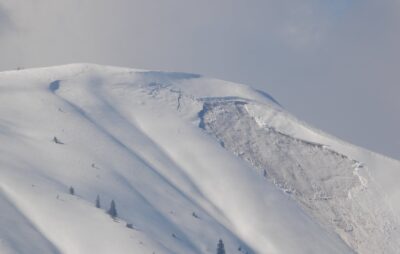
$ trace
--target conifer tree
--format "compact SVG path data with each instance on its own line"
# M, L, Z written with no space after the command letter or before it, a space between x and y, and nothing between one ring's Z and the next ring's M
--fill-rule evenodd
M69 189L69 193L72 195L76 194L75 193L74 188L71 186Z
M108 213L112 218L116 218L118 216L116 208L115 202L116 201L112 200L110 206L109 211L108 209Z
M97 195L96 200L96 206L97 208L101 208L100 198L99 195Z
M217 254L224 254L226 253L225 250L223 241L220 239L217 246Z

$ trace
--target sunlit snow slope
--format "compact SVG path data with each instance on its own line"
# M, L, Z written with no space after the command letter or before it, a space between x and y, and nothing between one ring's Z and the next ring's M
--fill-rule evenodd
M301 123L283 109L268 95L245 86L190 74L147 71L83 64L0 73L0 253L25 253L34 254L57 253L150 253L216 253L217 240L222 239L227 253L304 254L319 253L398 253L399 241L400 186L396 183L400 177L400 163L343 142ZM111 200L115 200L118 218L113 219L107 213ZM100 196L101 208L96 208L95 199ZM69 187L74 187L75 195L69 193Z

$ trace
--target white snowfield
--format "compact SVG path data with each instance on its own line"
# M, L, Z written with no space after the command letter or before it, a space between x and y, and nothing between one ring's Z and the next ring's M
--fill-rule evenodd
M0 73L0 254L88 254L163 253L184 254L216 253L218 240L222 239L227 253L293 254L400 253L400 221L400 162L346 143L312 128L294 118L268 95L247 86L190 74L149 71L85 64L4 72ZM111 200L115 201L118 217L114 219L107 214ZM94 206L99 195L101 208ZM71 186L75 195L68 193Z

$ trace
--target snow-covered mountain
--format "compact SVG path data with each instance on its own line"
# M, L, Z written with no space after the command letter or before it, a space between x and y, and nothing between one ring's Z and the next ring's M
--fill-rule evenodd
M222 238L227 253L299 254L398 253L400 246L400 186L400 162L368 151L344 142L302 123L287 112L269 95L246 86L191 74L150 71L85 64L76 64L56 67L0 72L0 253L59 254L144 253L216 253L217 243ZM107 213L111 200L115 201L118 217L113 219ZM95 205L98 196L100 208Z

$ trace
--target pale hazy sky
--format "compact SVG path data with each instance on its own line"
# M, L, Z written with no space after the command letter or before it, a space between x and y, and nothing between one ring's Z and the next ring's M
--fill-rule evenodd
M321 129L348 141L375 151L400 159L400 0L195 0L0 0L0 70L14 69L18 66L28 67L80 62L88 62L148 69L192 72L248 84L270 93L286 108L301 119Z

